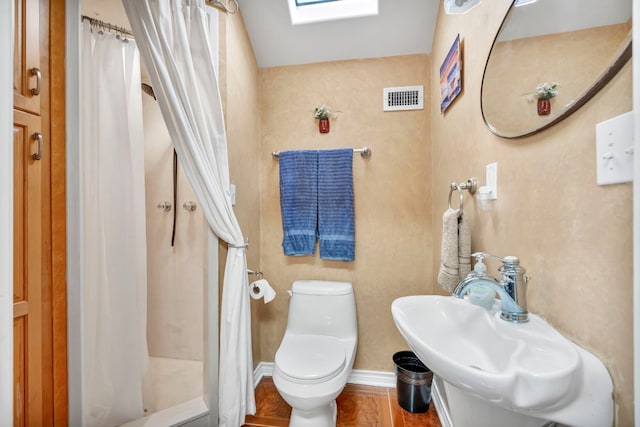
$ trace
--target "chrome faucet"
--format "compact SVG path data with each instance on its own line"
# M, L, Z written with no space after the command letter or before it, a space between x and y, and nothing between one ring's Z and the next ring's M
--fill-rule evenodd
M482 283L490 285L500 296L502 308L501 319L516 323L521 323L529 321L526 300L526 289L529 278L524 275L526 270L519 265L519 259L514 256L507 256L502 258L481 252L478 252L471 255L476 258L476 263L473 271L466 276L458 285L452 294L459 298L463 298L472 285ZM486 267L482 261L486 258L491 258L500 260L503 264L498 270L502 279L498 280L491 276L486 274Z

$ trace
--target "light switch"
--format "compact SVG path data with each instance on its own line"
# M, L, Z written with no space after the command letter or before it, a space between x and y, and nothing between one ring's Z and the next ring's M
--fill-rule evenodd
M234 184L230 184L229 189L229 193L232 206L235 206L236 202L236 185Z
M596 125L596 147L597 185L603 185L621 183L633 181L633 165L634 161L633 144L633 112L629 112L597 124Z

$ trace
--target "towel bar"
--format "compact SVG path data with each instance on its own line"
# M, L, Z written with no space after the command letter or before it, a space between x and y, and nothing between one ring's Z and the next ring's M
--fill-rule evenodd
M362 148L354 148L353 151L355 153L360 153L363 158L367 158L371 156L372 154L372 150L368 147L364 147ZM272 153L272 157L276 160L278 160L280 153L279 151L275 151L273 152Z

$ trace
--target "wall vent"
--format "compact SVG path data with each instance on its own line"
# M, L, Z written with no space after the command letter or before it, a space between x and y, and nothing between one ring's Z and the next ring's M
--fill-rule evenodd
M383 111L419 110L424 108L424 86L420 85L421 86L410 86L386 88L383 89Z

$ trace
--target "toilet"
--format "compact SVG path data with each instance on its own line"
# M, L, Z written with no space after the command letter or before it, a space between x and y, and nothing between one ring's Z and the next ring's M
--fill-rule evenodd
M355 357L357 342L357 325L355 300L351 283L343 282L308 280L301 280L293 282L286 331L275 356L273 380L280 395L292 408L289 427L335 427L337 414L336 399L343 389L350 375Z

